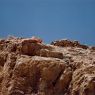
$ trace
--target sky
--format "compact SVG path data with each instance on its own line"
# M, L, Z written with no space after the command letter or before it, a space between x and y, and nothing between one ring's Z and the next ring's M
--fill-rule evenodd
M0 38L4 38L10 35L16 36L19 37L30 37L35 36L39 37L43 39L45 43L49 43L55 40L64 39L78 40L79 41L83 44L91 45L95 45L95 0L0 0Z

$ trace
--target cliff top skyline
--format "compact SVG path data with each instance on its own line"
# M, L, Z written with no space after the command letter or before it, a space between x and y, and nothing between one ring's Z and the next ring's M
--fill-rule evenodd
M12 35L20 37L26 37L37 36L45 40L46 43L49 43L54 40L65 38L73 40L77 40L84 44L91 45L95 45L95 1L93 0L52 0L15 0L0 0L0 38L7 37L8 35Z

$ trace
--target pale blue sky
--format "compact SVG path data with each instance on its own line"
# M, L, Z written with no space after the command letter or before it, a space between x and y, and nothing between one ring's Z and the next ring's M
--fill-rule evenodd
M44 38L44 42L49 43L54 40L59 39L67 38L69 39L78 40L82 43L90 45L95 45L95 0L0 0L0 37L7 37L8 35L12 35L22 37L30 37L34 35L42 38L43 40Z

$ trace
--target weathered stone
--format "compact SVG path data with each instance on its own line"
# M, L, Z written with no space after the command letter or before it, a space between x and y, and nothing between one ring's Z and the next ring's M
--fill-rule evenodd
M51 51L47 49L41 49L38 54L39 56L46 57L52 57L62 59L63 58L63 54L60 52Z
M57 41L51 42L51 45L59 46L64 47L77 47L81 48L86 49L89 47L85 45L82 45L77 41L64 40L59 40Z
M0 95L95 95L95 55L94 48L91 48L87 46L79 44L79 42L78 41L62 40L55 42L52 43L52 45L46 45L39 40L41 39L27 38L22 38L10 37L10 38L2 40L0 40Z

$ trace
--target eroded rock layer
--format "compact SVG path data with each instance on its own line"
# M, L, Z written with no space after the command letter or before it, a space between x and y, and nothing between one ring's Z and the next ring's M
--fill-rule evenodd
M30 38L21 38L11 37L13 38L1 39L0 42L0 95L95 95L95 51L94 47L90 47L85 45L81 45L78 41L62 40L52 42L51 45L47 45L43 43L36 40L34 40Z

